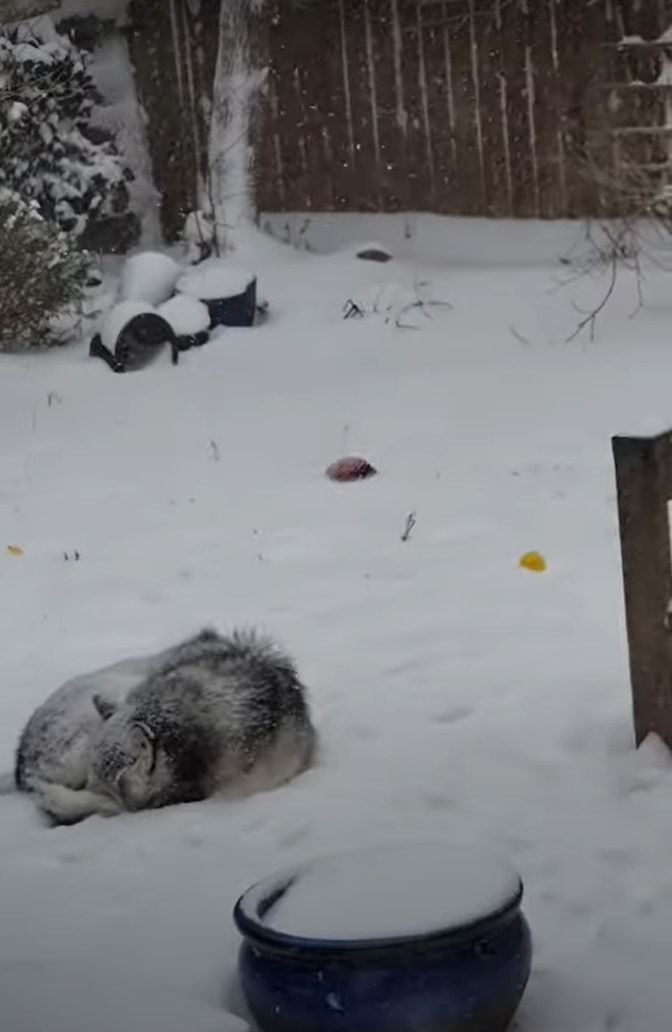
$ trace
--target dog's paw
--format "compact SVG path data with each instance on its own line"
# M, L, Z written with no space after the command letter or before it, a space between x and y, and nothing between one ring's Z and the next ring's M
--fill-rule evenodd
M52 823L59 824L74 824L92 815L113 816L121 812L112 799L86 790L75 790L55 783L41 782L33 785L37 804Z

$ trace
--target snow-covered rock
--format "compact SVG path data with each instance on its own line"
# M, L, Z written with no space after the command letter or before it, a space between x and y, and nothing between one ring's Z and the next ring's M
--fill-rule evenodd
M120 301L142 301L155 306L164 303L173 295L176 284L182 272L182 267L171 257L160 252L146 251L127 258L122 274L119 295Z
M389 250L380 243L374 240L371 241L349 242L343 247L339 249L337 253L375 262L385 263L393 259Z

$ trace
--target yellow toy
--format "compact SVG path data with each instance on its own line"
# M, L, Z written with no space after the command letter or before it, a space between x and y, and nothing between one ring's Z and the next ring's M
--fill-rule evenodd
M545 572L547 569L547 564L545 558L538 552L532 551L524 554L519 561L519 567L537 573Z

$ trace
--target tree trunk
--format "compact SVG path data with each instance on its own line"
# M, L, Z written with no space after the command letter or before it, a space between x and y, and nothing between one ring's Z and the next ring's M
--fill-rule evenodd
M209 148L209 206L212 213L216 251L221 254L228 248L235 248L235 230L254 218L252 179L251 108L264 75L252 65L250 24L253 5L249 0L221 0L219 20L219 40L213 90Z

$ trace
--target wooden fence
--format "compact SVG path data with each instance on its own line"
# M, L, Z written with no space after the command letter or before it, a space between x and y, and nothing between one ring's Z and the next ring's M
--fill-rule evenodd
M651 43L672 25L672 0L400 0L267 0L254 27L257 54L270 71L256 126L256 204L263 211L368 211L424 210L448 214L553 218L594 214L615 206L604 181L596 184L588 166L596 163L604 180L623 165L658 169L664 179L672 163L672 98L671 51ZM205 174L206 102L213 76L218 0L135 0L131 5L133 51L141 92L148 111L157 182L164 198L164 221L170 237L177 231L184 212L194 206L198 177ZM616 45L628 37L633 45Z

